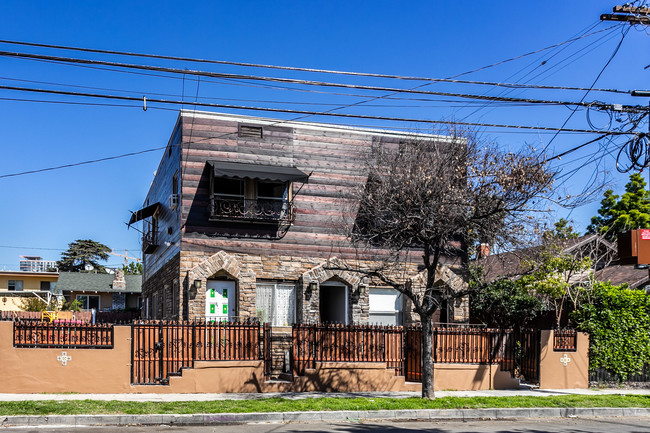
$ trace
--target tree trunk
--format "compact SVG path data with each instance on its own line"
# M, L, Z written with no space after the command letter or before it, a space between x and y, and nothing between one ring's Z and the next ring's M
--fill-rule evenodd
M422 349L421 353L422 367L422 398L429 399L434 399L434 374L433 351L433 325L431 320L431 316L426 317L421 314L422 334Z

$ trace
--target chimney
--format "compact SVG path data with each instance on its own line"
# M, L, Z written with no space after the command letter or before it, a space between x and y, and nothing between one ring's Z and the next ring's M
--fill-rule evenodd
M124 271L120 269L119 269L115 271L113 285L112 283L113 290L124 291L126 290L126 284L124 275Z
M476 253L477 259L482 259L488 257L490 254L490 245L487 243L480 243L476 248Z

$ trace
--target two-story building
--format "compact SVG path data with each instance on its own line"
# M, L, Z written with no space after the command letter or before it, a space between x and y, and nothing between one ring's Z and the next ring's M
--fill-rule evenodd
M42 299L47 299L48 295L54 293L58 278L58 272L13 271L0 271L0 311L20 311L23 306L23 299L38 296Z
M294 122L236 115L189 111L181 111L142 208L132 213L129 224L143 221L143 317L158 319L192 319L225 320L257 318L275 325L320 322L402 324L414 320L407 305L394 290L372 284L348 266L349 262L372 264L373 252L361 254L350 244L340 227L343 213L355 205L345 198L353 188L365 184L367 177L363 156L376 141L398 142L410 138L400 133L304 122ZM468 315L466 301L442 309L436 321L465 321ZM418 276L418 263L404 263L404 278Z

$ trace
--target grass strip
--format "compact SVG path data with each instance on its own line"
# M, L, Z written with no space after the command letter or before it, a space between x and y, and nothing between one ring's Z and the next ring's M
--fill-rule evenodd
M86 414L175 414L220 413L277 412L313 411L430 409L510 408L554 407L565 408L616 407L650 407L650 395L563 395L543 397L513 396L505 397L444 397L429 401L418 398L310 398L295 400L276 397L250 400L227 400L176 402L149 402L82 400L56 400L0 402L0 415L63 415Z

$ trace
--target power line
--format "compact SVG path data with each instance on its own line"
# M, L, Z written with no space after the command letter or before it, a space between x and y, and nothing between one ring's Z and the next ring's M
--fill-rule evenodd
M539 59L532 62L522 69L504 80L508 81L516 76L516 75L537 63L535 67L527 72L520 78L516 82L518 83L532 73L543 66L547 65L554 58L571 45L572 44L565 45L554 53L540 62ZM551 73L551 71L578 53L588 48L592 43L565 58L556 64L538 73L534 76L528 79L525 83L529 83L533 80L545 74L553 74L566 67L569 63ZM465 116L462 120L466 119L484 108L489 106L491 102L486 102L481 106ZM515 89L504 89L495 96L502 96L510 94ZM584 32L587 32L600 23L598 21ZM599 39L609 38L610 34L606 34ZM491 106L492 110L495 106ZM612 32L615 33L616 29ZM571 63L576 60L575 58Z
M462 84L485 85L519 88L551 89L556 90L587 90L583 88L567 86L533 85L467 80L459 80L452 78L436 78L416 76L407 76L392 74L383 74L311 68L297 67L217 60L139 53L110 50L94 49L79 47L8 40L0 40L0 43L75 51L135 57L214 64L259 68L340 75L418 81L458 83ZM514 60L578 40L610 29L617 26L612 26L576 38L519 56L458 75L464 75ZM592 89L596 91L619 93L629 93L629 91L614 89Z
M67 251L68 248L52 248L44 247L22 246L16 246L4 245L0 245L0 248L15 249L39 250L56 251ZM136 250L140 247L136 248L126 248L126 250ZM116 250L124 250L124 248L119 248L117 249L113 249Z
M610 57L600 71L596 77L593 81L591 87L593 87L604 72L608 66L614 58L618 52L629 30L629 28L623 32L620 40ZM562 124L561 128L564 128L573 116L577 109L577 105L567 118ZM559 130L550 140L546 145L544 149L546 150L551 144L555 139L559 133ZM589 93L589 90L587 90L581 99L581 103Z
M53 248L37 247L14 246L2 245L0 245L0 248L17 249L24 249L39 250L60 251L66 251L66 249Z
M166 147L161 147L134 152L108 157L92 160L85 161L74 163L51 167L20 172L2 175L0 175L0 179L3 178L14 177L23 175L43 172L73 167L100 162L122 158L146 153L164 149L167 148Z
M251 75L220 73L196 70L186 70L174 68L146 65L142 65L64 57L42 55L13 52L0 51L0 56L29 59L46 60L75 64L84 64L99 65L141 70L147 70L177 74L183 74L216 78L229 78L288 83L312 86L331 87L398 93L407 93L422 94L494 101L519 102L538 104L589 106L606 109L611 109L612 105L595 101L591 102L580 102L549 100L541 100L529 98L514 98L447 92L426 91L422 90L348 84L276 77L270 77ZM637 111L646 107L630 106L626 105L621 109Z
M106 107L128 108L141 110L143 108L139 105L99 103L80 102L57 100L31 99L19 98L10 98L0 97L0 101L9 101L20 102L53 104L76 105ZM351 127L368 128L377 128L377 125L372 124L354 123L345 123L344 125L328 124L329 128L338 128L347 130ZM382 129L384 134L389 133L393 133L397 135L401 135L414 129L410 127L401 127L392 125L389 127L383 127L391 129ZM149 106L147 110L179 111L174 108L170 108L153 106ZM500 134L528 134L528 132L522 131L501 131ZM576 130L574 131L563 131L561 132L581 134L586 131ZM536 132L539 134L554 134L555 130L549 131L542 131ZM293 120L281 120L276 123L285 123ZM603 130L593 129L593 133L601 132ZM400 130L405 132L399 132ZM226 135L232 135L231 133Z
M549 162L555 159L559 159L564 156L580 149L590 144L598 141L610 135L611 134L604 134L594 139L587 142L574 147L565 151L561 153L548 158L543 161L545 163Z
M0 80L14 81L27 83L84 89L110 91L123 93L142 94L161 96L180 97L180 94L151 92L136 90L129 90L91 86L85 86L74 84L69 84L58 82L30 80L6 77L0 77ZM282 100L232 98L200 97L199 99L206 100L227 101L261 103L291 105L330 106L335 106L339 107L343 104L338 103L320 102L313 102ZM471 100L469 101L445 99L413 98L384 96L379 99L394 101L412 101L451 104L484 104L484 102ZM385 104L373 104L363 103L367 107L390 108L439 108L446 107L446 105L407 105ZM332 95L368 98L368 95L328 92L318 92ZM525 103L509 103L503 102L502 107L527 107L532 105ZM20 100L9 98L0 98L0 100ZM278 86L275 88L288 89L283 86ZM35 102L52 102L50 101L44 101L32 100ZM216 82L208 80L209 84ZM295 90L304 90L302 89L292 89Z
M601 133L604 131L598 131L582 129L548 127L542 126L516 125L449 121L425 119L378 116L355 114L338 113L262 107L210 103L200 102L190 103L183 101L177 101L161 99L147 99L147 103L154 103L178 105L186 104L203 107L222 108L237 110L244 110L270 112L288 113L304 115L316 115L389 121L418 123L441 124L498 128L509 128L566 132L595 133ZM100 94L43 89L38 89L9 86L0 86L0 89L38 93L54 94L80 97L101 98L115 100L124 100L142 103L143 99L134 97L117 95ZM606 131L611 134L629 135L629 132L611 131ZM645 110L645 107L639 107Z

